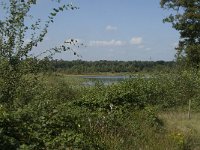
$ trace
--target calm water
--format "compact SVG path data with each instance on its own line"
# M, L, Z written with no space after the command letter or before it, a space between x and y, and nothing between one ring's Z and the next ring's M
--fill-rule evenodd
M122 81L131 77L128 76L82 76L84 77L80 77L86 79L87 81L82 84L90 86L95 85L95 83L99 82L105 84L103 85L108 85Z

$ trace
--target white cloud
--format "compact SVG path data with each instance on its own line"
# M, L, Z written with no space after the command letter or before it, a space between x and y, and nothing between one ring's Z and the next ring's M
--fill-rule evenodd
M107 27L106 25L106 30L109 31L116 31L118 28L114 26L108 25Z
M104 41L106 40L102 41L104 40L100 41L90 41L89 44L91 46L101 47L104 46L102 47L109 46L123 46L127 43L125 41L117 40Z
M145 44L144 46L142 37L133 37L130 41L114 40L115 39L109 40L97 40L89 41L88 45L90 46L101 47L112 47L123 46L134 45L138 45L136 46L140 49L145 49Z
M134 37L130 40L130 44L134 45L138 45L142 44L143 39L141 38L143 37Z
M140 49L142 49L146 46L142 45L139 45L138 48Z

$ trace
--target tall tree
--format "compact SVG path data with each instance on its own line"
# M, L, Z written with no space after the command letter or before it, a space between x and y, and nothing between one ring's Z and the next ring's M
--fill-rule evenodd
M182 58L188 62L190 66L198 67L200 62L200 0L161 0L160 4L162 8L168 9L172 9L174 11L168 17L164 19L164 22L167 22L172 23L172 27L179 31L180 35L180 39L179 44L177 48L177 56L178 58Z

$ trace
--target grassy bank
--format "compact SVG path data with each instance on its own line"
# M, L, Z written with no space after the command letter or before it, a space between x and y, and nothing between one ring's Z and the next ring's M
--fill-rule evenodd
M186 149L192 149L196 150L200 149L200 113L196 112L192 112L190 120L188 117L187 111L169 111L165 112L161 112L159 113L159 117L163 120L166 127L166 129L170 134L171 137L178 143L182 144L185 148Z

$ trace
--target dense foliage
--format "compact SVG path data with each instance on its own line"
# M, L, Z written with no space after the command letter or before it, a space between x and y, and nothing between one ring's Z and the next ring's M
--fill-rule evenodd
M1 149L64 149L68 148L91 149L129 149L138 148L147 149L152 148L156 149L168 147L170 149L181 149L188 146L186 141L180 144L174 138L166 135L173 133L165 129L165 126L156 113L162 110L186 109L188 98L192 100L192 110L199 111L200 85L200 79L199 74L196 76L193 71L189 72L184 71L179 75L173 74L145 76L139 76L120 83L108 86L98 83L94 86L90 87L85 87L79 83L75 82L70 84L65 76L57 75L41 75L37 76L37 83L34 75L24 76L23 83L18 86L15 93L12 105L7 106L6 103L0 102L0 143Z

